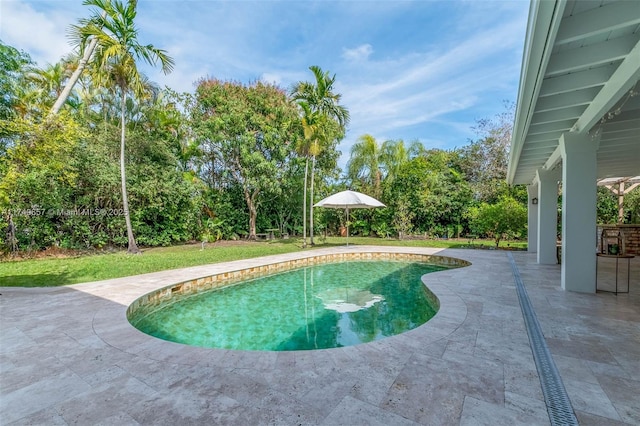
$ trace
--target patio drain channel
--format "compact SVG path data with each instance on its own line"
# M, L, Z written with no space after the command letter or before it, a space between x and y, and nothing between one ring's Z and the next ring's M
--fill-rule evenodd
M517 292L536 366L540 380L551 425L578 425L578 422L561 378L548 348L534 310L523 283L512 253L508 252L508 256L512 267Z

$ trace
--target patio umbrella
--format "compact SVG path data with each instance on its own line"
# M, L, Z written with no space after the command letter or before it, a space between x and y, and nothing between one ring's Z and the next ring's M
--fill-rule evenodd
M313 206L316 207L320 207L340 209L345 209L347 218L347 247L348 245L348 239L349 231L348 227L349 217L349 209L360 208L368 208L387 207L382 203L374 198L362 193L354 191L346 190L347 191L342 191L332 195L320 201Z

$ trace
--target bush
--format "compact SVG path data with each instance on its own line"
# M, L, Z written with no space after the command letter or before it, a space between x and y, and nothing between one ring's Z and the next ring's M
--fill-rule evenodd
M479 235L483 235L494 239L497 248L502 239L510 237L521 237L526 234L527 214L527 208L521 203L510 197L505 197L495 204L482 203L479 207L472 207L469 211L470 226L473 232Z

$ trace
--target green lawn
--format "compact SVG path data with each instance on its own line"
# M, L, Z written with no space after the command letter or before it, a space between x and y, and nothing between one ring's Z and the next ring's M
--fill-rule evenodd
M114 278L164 270L270 255L301 251L300 240L291 239L271 242L248 242L209 244L203 250L199 244L147 249L140 255L128 255L124 252L104 254L85 255L76 257L52 258L5 261L0 264L0 286L42 287L49 286L56 286ZM390 239L349 237L349 245L373 245L423 247L454 248L470 247L469 240L409 240L401 241ZM324 241L318 237L315 248L345 245L345 238L331 237ZM504 242L501 247L526 247L526 243ZM494 246L493 241L476 241L473 246Z

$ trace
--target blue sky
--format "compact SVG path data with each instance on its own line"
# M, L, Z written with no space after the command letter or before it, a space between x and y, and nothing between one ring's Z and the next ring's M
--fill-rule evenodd
M139 0L137 21L140 41L167 50L177 63L174 72L166 76L156 70L143 68L150 79L179 91L193 91L195 81L205 76L247 82L259 79L288 88L297 81L313 79L309 65L318 65L336 75L336 90L343 95L342 102L351 112L351 121L346 138L338 148L344 153L339 164L344 168L351 145L364 133L372 134L380 143L388 139L419 140L428 148L453 149L477 138L472 129L477 119L489 117L504 111L503 101L516 101L529 4L529 0L405 1L307 1L214 1ZM42 66L54 62L71 50L65 32L78 18L89 16L89 8L79 0L0 0L0 40L28 53Z

